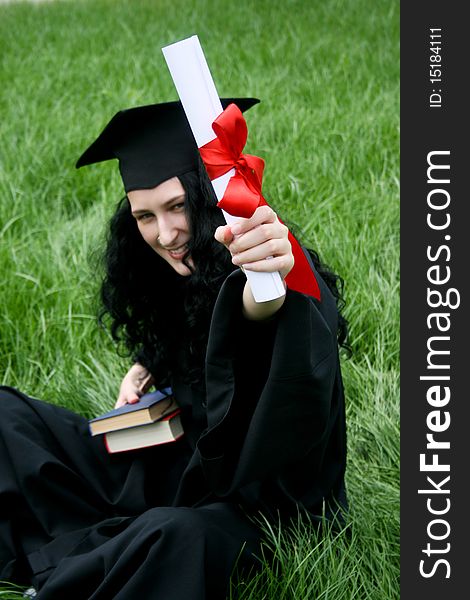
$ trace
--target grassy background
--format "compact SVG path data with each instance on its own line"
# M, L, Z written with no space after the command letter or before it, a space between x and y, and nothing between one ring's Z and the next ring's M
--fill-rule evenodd
M97 282L93 259L100 246L105 223L123 191L114 163L74 170L75 160L118 109L177 98L160 47L198 33L220 94L256 96L263 102L247 114L250 133L247 150L266 158L265 196L286 220L296 225L304 242L317 249L327 263L344 277L354 355L343 367L347 396L349 459L347 481L351 505L352 535L328 535L322 542L301 524L292 532L273 532L268 536L279 560L250 582L238 583L243 599L398 599L399 487L398 174L399 5L397 0L243 0L224 2L213 0L100 0L71 2L60 0L41 4L17 3L0 5L0 140L0 382L90 416L111 407L129 360L119 357L108 335L98 329L95 322ZM0 597L15 594L0 588Z

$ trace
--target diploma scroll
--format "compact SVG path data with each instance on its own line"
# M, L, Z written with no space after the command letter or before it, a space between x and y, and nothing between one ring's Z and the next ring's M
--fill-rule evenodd
M168 46L162 49L165 58L197 145L200 148L217 137L212 128L212 123L223 111L222 106L198 38L196 35ZM279 298L285 294L283 282L278 272L269 273L265 272L261 273L246 270L245 274L250 284L253 295L256 302L262 302ZM235 173L235 168L211 181L218 201L222 199L230 179ZM222 210L226 222L230 225L239 219Z

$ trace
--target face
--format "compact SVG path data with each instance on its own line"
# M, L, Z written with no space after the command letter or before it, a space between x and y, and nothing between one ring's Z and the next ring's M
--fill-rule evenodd
M171 266L180 275L189 276L192 271L182 262L187 252L187 247L190 237L189 227L185 210L185 190L176 176L151 189L134 190L127 194L130 204L132 213L137 222L138 228L145 242ZM188 262L192 265L191 258Z

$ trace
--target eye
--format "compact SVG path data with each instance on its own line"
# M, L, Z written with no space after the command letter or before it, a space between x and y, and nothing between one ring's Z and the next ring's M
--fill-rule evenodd
M178 212L184 210L184 202L180 202L182 203L178 203L172 206L172 210Z
M137 221L142 222L149 221L153 216L153 214L151 213L144 213L137 216Z

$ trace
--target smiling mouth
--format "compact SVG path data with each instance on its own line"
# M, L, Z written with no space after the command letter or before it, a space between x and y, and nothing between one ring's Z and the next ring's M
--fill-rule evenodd
M178 259L182 258L186 253L188 248L188 244L185 244L181 246L172 250L166 249L168 253L169 253L171 257Z

